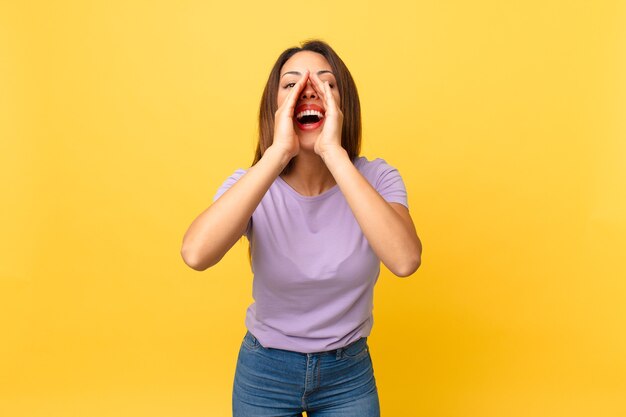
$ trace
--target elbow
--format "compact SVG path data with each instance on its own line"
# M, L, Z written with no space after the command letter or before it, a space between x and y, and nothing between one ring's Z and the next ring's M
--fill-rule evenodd
M421 264L421 256L416 256L411 258L406 259L400 264L396 266L392 269L390 268L391 272L395 275L399 277L407 277L415 273Z
M194 270L199 271L204 271L215 264L218 261L213 262L207 259L200 256L197 251L193 251L189 248L183 245L181 252L181 256L185 264Z

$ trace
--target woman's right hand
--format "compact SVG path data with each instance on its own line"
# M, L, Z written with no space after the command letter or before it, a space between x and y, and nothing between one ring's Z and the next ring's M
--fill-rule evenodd
M309 78L309 72L305 71L301 79L295 83L284 99L279 103L279 107L275 114L274 137L273 143L266 151L263 157L242 176L218 199L194 220L183 238L181 254L186 264L198 271L204 270L216 264L237 241L242 237L253 214L263 197L292 157L298 154L300 146L294 125L295 107L301 93Z
M285 151L289 155L289 159L295 157L299 151L299 140L294 127L295 107L298 99L309 78L309 71L305 70L304 74L294 85L286 98L275 113L274 134L272 147Z

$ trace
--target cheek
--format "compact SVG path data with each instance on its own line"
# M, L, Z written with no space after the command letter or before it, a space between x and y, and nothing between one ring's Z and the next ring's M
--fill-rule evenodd
M341 99L338 90L334 89L332 93L335 101L340 108L341 108Z
M286 98L288 94L289 93L284 91L286 90L280 89L279 90L277 96L277 103L278 107L280 107Z

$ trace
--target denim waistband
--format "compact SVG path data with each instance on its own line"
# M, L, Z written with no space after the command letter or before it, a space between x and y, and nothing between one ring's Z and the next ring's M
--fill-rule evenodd
M345 350L355 347L360 344L367 344L367 337L363 337L355 341L354 341L347 345L339 348L326 351L307 353L282 349L274 349L305 356L322 355L334 355L338 358L340 358ZM249 331L247 331L245 337L244 337L250 346L257 346L265 348L263 349L268 349L260 344L257 338Z

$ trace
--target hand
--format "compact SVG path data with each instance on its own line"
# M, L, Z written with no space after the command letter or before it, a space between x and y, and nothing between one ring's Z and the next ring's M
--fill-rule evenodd
M322 157L329 151L343 150L341 142L342 136L343 118L343 114L332 92L328 81L323 82L316 73L311 78L314 88L323 101L325 109L324 122L321 133L316 140L314 147L314 152Z
M290 159L294 157L298 154L300 146L298 137L294 128L295 106L298 99L309 77L309 72L307 69L299 81L297 81L281 105L275 113L274 136L272 145L288 153Z

